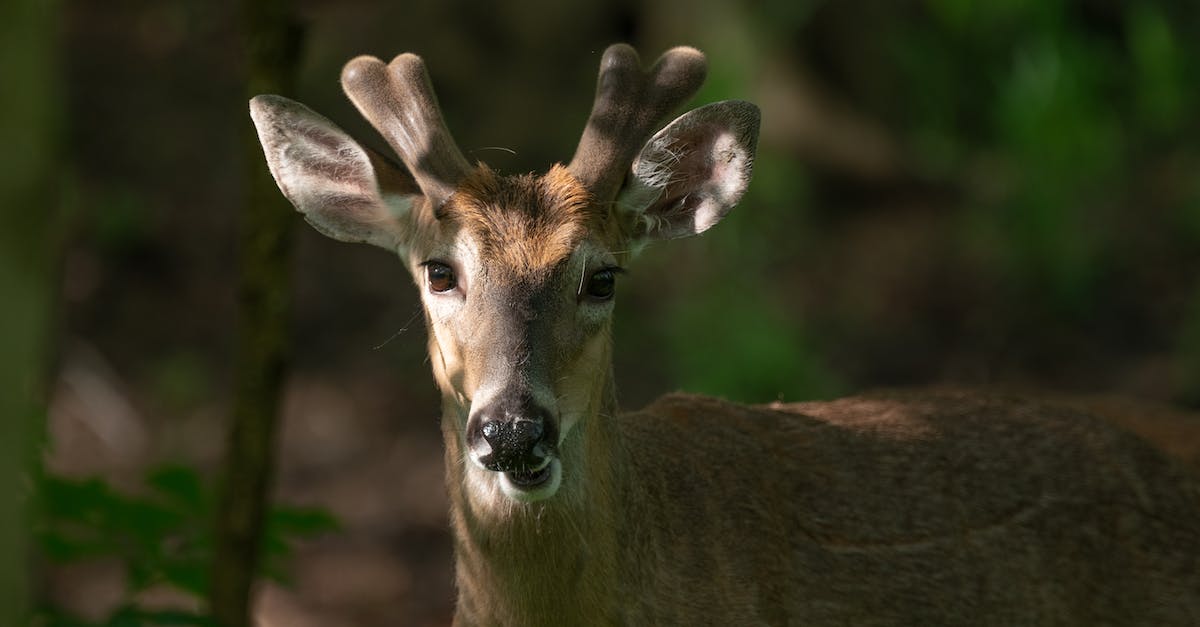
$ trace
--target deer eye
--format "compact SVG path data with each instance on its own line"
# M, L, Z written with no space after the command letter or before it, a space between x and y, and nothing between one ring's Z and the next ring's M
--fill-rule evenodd
M590 276L584 289L584 294L589 300L596 301L606 301L611 299L615 292L615 277L619 269L617 268L604 268L597 271Z
M429 290L435 293L443 293L453 290L457 285L457 281L453 269L444 263L433 261L425 263L426 272Z

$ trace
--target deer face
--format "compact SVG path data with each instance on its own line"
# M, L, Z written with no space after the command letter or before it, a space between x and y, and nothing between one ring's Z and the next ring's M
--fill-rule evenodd
M607 238L608 216L568 171L558 166L544 176L500 177L483 166L470 174L446 204L439 224L445 233L410 252L409 262L422 293L430 335L429 347L436 378L458 423L469 461L479 470L492 472L503 493L519 500L534 500L554 493L561 477L559 446L582 417L597 411L608 357L609 322L613 303L613 275L618 265L613 239Z
M598 418L610 381L610 326L617 274L635 250L648 241L702 232L726 214L748 184L758 126L757 107L733 100L702 107L677 119L646 141L665 113L692 94L703 79L703 57L691 48L668 51L649 72L643 72L631 48L612 46L603 58L596 102L581 144L569 166L554 166L544 175L501 176L484 166L468 166L445 129L420 59L402 54L389 65L363 56L347 65L342 81L350 98L399 153L404 167L358 144L330 122L298 103L275 96L258 96L250 104L271 170L283 192L319 231L345 241L366 241L395 251L405 259L422 294L428 327L431 362L444 398L445 413L464 452L467 478L474 489L526 502L554 497L566 472L578 471L580 423Z

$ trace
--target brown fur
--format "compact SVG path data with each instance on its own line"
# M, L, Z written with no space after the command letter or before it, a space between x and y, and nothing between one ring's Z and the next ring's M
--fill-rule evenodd
M772 407L747 407L699 397L671 396L621 421L629 447L628 502L621 518L622 585L618 593L629 624L968 625L1193 625L1200 619L1200 488L1193 477L1129 434L1068 408L1019 398L975 393L920 391Z
M580 426L580 433L564 444L563 457L575 463L558 496L547 502L531 504L511 503L497 510L494 503L479 503L465 482L461 442L457 428L443 421L446 446L447 488L451 503L451 522L455 538L456 580L459 596L455 625L519 625L523 627L621 624L612 594L622 577L618 561L621 554L611 549L621 543L616 522L623 508L615 483L619 469L608 456L614 447L614 435L604 420L594 420Z
M610 404L586 421L578 470L552 502L511 507L501 519L479 519L462 481L457 432L446 432L448 485L452 497L460 602L456 625L1193 625L1200 621L1200 485L1187 472L1129 434L1065 406L979 392L921 391L887 393L828 402L752 407L697 396L670 395L639 412L616 416Z
M562 166L556 164L545 176L525 175L503 177L483 164L462 180L458 189L444 208L444 218L468 231L482 245L482 255L497 267L497 274L521 276L538 275L555 266L570 254L593 226L607 216L598 209L583 186Z
M1200 473L1200 415L1184 412L1178 409L1143 400L1107 396L1103 397L1063 397L1060 401L1109 420L1144 438L1168 454L1186 463Z

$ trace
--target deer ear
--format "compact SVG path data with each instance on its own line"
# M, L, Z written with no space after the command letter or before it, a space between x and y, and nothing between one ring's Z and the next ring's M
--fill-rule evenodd
M632 170L617 198L618 207L636 222L631 232L636 240L679 238L703 232L723 218L741 198L750 180L760 121L759 109L753 104L742 101L723 101L701 107L679 117L657 133L647 142L633 163Z
M280 96L260 95L250 100L250 110L270 171L282 192L320 233L342 241L370 243L399 253L406 243L413 204L421 199L421 192L408 172L387 157L363 147L330 121L302 104Z

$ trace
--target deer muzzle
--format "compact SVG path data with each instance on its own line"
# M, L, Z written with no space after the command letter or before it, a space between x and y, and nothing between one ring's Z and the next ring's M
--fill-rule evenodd
M556 454L558 434L557 424L550 412L524 395L520 397L502 397L473 412L467 424L466 441L473 461L487 470L504 473L516 486L537 485L547 478L547 470Z

